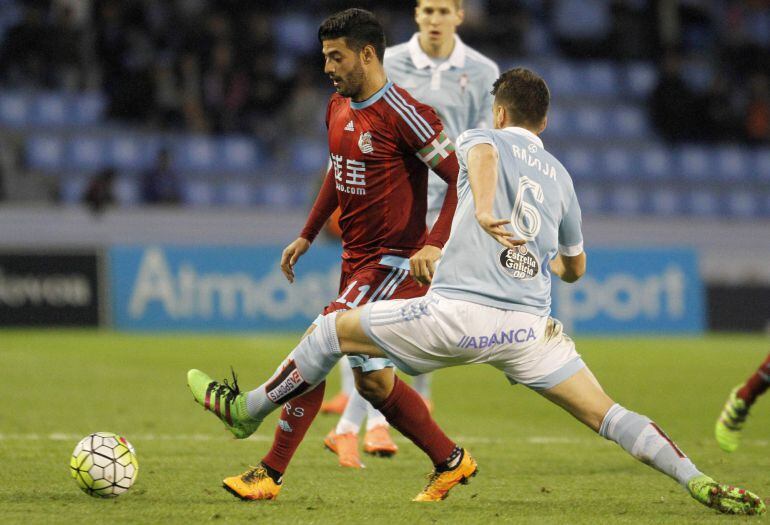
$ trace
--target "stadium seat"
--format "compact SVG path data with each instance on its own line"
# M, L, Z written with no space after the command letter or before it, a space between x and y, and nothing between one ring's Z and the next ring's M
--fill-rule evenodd
M136 178L124 176L120 176L115 179L114 186L114 193L116 202L121 205L126 206L131 206L139 204L141 202L141 198L139 186L139 182Z
M30 106L28 98L19 93L11 92L0 93L0 124L6 126L23 127L27 125L29 111Z
M714 178L715 168L713 162L713 157L709 149L704 146L694 145L688 145L680 147L676 151L676 159L673 168L675 172L680 174L686 179L694 181L706 181Z
M764 183L770 183L770 149L760 149L755 151L753 157L753 163L752 172L755 178Z
M66 165L68 169L82 171L94 171L108 166L106 139L102 137L82 135L83 136L77 136L68 142L66 157Z
M648 116L646 112L639 107L626 105L615 108L611 111L612 123L612 130L619 136L629 139L638 139L649 138L651 134L648 123Z
M610 96L617 96L619 91L617 73L617 68L608 62L598 61L587 62L583 69L582 73L580 74L581 82L590 94L603 97Z
M247 172L255 170L262 161L259 148L256 141L247 137L226 137L220 140L218 147L221 149L221 156L222 162L219 166L227 171L239 173Z
M199 179L184 179L182 186L182 199L183 203L194 207L201 207L210 206L214 204L216 200L216 191L212 183L208 181Z
M716 164L720 180L729 181L737 181L749 178L749 171L751 168L751 161L750 156L745 149L735 146L719 147L716 152Z
M204 136L188 136L180 137L173 141L171 155L177 168L183 171L195 172L210 171L215 170L219 165L219 160L217 144L215 140Z
M303 138L299 138L292 143L290 150L292 152L290 169L297 174L312 175L321 173L325 169L328 162L328 147L325 141Z
M25 153L26 163L29 168L46 172L54 172L60 170L64 164L66 143L60 136L42 135L33 135L27 139L25 146Z
M120 134L112 137L108 140L107 149L108 163L113 167L124 170L139 171L150 168L155 162L160 146L160 139L152 135L136 135Z
M67 107L67 121L70 125L77 126L83 126L96 124L105 120L106 103L106 99L101 93L93 92L78 94L74 99Z
M75 204L81 202L88 181L85 177L79 176L66 176L60 181L59 192L60 200L66 204Z
M671 179L675 178L676 171L672 161L671 149L661 146L652 146L642 150L640 154L640 161L636 168L645 179Z
M649 191L649 208L654 215L665 216L674 216L682 213L685 209L683 200L677 191L672 188L662 188Z
M557 156L562 162L575 181L592 180L600 178L599 167L596 162L596 157L589 151L585 148L581 147L568 148L561 154Z
M625 69L623 88L623 92L639 99L645 99L650 96L657 84L658 80L658 72L653 64L646 62L638 62L627 65Z
M729 193L726 198L726 207L729 214L737 218L751 218L761 214L761 203L758 195L749 190L743 189L738 189Z
M718 216L721 208L719 195L715 190L707 189L696 189L690 193L688 198L687 209L690 214L698 216Z
M224 205L240 207L244 207L252 205L255 199L255 192L254 187L244 180L227 181L220 187L221 195L219 201Z
M609 3L603 0L558 0L553 4L554 27L556 34L561 37L575 39L586 39L599 40L607 36L611 25L611 16Z
M630 186L621 186L615 188L611 193L609 197L609 205L610 209L615 215L624 216L635 216L641 213L644 205L644 192L638 188Z
M68 123L67 119L68 115L66 97L58 93L43 93L31 98L31 107L28 116L27 124L34 126L43 126L60 127L64 126Z
M576 183L575 188L581 207L581 211L584 213L601 215L608 212L608 206L605 206L605 199L603 191L599 186L591 184L584 184Z
M632 153L626 147L613 147L603 150L600 155L602 160L602 172L609 178L615 180L626 180L634 178L636 162Z

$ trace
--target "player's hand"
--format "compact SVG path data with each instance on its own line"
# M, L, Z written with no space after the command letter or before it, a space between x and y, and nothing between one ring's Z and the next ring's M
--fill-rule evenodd
M431 283L433 275L435 271L435 264L442 255L441 249L435 246L430 245L426 245L410 258L410 272L412 277L418 284L422 285Z
M485 231L499 243L508 248L514 248L517 246L525 244L526 240L516 239L513 232L507 230L503 227L510 223L510 219L500 219L494 218L490 213L481 213L476 216L478 222Z
M293 284L295 277L293 268L298 259L309 249L310 245L309 241L301 237L298 237L283 250L281 258L280 266L283 273L289 282Z

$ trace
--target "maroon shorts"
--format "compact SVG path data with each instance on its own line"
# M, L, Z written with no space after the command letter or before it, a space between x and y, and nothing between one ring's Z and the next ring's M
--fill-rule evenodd
M411 277L409 270L409 260L401 257L385 255L376 262L365 264L357 268L343 260L339 297L329 304L324 310L322 316L337 311L350 309L370 302L391 299L406 299L420 297L426 294L429 287L426 285L420 286ZM388 358L372 358L361 355L350 355L347 360L352 368L359 368L364 372L370 372L394 366Z
M336 311L350 309L374 301L393 299L407 299L425 295L428 289L426 285L420 286L411 278L408 259L394 256L384 256L377 262L365 264L358 268L351 267L347 262L343 261L339 292L340 296L323 309L323 315Z

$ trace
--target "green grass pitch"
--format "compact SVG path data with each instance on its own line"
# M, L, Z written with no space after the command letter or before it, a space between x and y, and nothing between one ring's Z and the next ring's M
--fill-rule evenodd
M399 436L400 453L393 459L368 458L363 471L342 470L320 443L337 419L320 415L288 471L280 498L273 502L240 502L220 488L221 479L256 463L268 447L275 425L274 415L249 441L230 440L219 422L195 405L185 385L186 369L196 367L223 378L233 364L243 387L254 387L271 373L296 340L296 336L131 335L86 331L0 331L0 400L0 523L412 523L702 523L769 522L768 517L727 518L697 504L675 482L637 462L526 388L509 386L502 375L490 367L463 367L439 371L434 378L435 417L448 434L469 448L480 464L480 474L467 486L457 487L446 501L436 504L414 504L409 501L421 488L430 469L429 461L412 445ZM770 497L770 401L761 398L750 419L742 448L730 456L719 451L712 437L713 423L730 388L751 373L770 349L767 339L759 336L711 336L703 338L577 339L578 348L609 394L624 406L652 417L704 471L717 479L751 488L762 496ZM69 455L80 437L97 430L124 434L136 447L140 468L138 481L128 494L112 500L100 500L83 495L69 475ZM334 392L339 381L335 370L327 394Z

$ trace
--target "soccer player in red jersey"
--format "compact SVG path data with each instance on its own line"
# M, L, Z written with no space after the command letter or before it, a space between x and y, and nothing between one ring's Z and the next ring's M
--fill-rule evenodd
M452 142L444 134L442 124L433 109L414 100L406 91L388 81L382 63L385 45L384 30L372 14L362 9L347 9L328 18L318 30L325 60L324 72L332 79L336 92L329 101L326 117L331 165L303 231L282 253L281 268L289 282L294 282L294 267L338 205L343 251L340 295L325 308L323 315L377 300L419 297L426 292L442 248L448 238L456 201L456 178L459 169ZM257 416L284 403L272 448L258 466L241 475L224 479L225 488L242 499L274 499L280 491L283 473L322 404L325 382L312 389L290 358L268 384L245 395L229 385L217 383L198 370L191 370L187 381L200 403L217 415L238 438L248 437L262 422ZM389 359L352 356L357 391L383 413L390 424L420 447L431 459L436 469L427 487L415 498L422 501L443 499L451 488L476 473L476 462L444 434L431 417L420 396L396 377ZM425 224L429 167L450 185L439 216L429 233ZM312 341L326 334L313 333L312 325L303 341ZM313 325L321 326L321 315Z
M742 430L750 409L755 402L758 396L762 395L770 386L770 353L754 373L742 384L735 387L731 392L716 423L715 430L715 436L720 448L727 452L734 452L740 444Z

